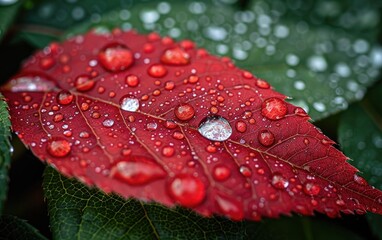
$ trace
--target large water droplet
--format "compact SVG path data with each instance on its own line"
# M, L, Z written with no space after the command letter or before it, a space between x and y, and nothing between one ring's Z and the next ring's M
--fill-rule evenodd
M231 171L227 166L223 165L216 165L213 170L213 178L218 181L223 181L229 178L231 174Z
M284 189L288 187L289 183L289 181L280 174L279 173L275 173L277 174L274 174L272 178L271 183L275 188L280 189Z
M177 106L174 110L174 113L176 117L180 120L185 121L189 120L194 117L195 113L193 106L187 103L183 104L181 104Z
M201 180L190 175L181 174L177 176L170 181L168 185L168 191L171 197L177 202L183 206L188 207L194 207L201 204L205 198L206 194L206 188L204 184Z
M304 193L306 193L308 195L314 195L312 196L318 195L321 189L320 186L311 182L306 182L304 185L303 189Z
M131 185L142 185L147 184L151 182L165 177L166 173L161 166L157 164L154 160L141 156L133 156L127 160L118 162L115 166L112 167L110 174L110 176L119 180L127 183Z
M274 97L266 99L262 104L262 108L261 111L262 115L266 117L271 120L277 120L283 118L286 114L288 109L286 104L285 101L275 97Z
M7 83L3 88L10 91L15 92L46 92L50 91L54 89L56 85L53 81L49 80L49 78L43 75L37 74L27 74L16 77Z
M274 144L275 140L274 134L268 130L263 130L259 132L258 137L259 142L264 146L268 147Z
M174 48L166 50L163 54L160 59L162 63L172 65L187 65L190 61L190 57L188 53L187 53L182 49L178 47L176 48Z
M54 157L63 157L67 156L70 152L71 150L71 146L69 142L62 138L56 137L49 140L48 140L46 149L48 153Z
M116 72L125 70L133 64L134 60L133 54L131 50L126 47L125 45L119 44L111 44L102 49L98 54L98 59L102 66L106 69L113 72Z
M93 88L96 82L89 76L87 75L79 75L75 80L75 84L76 90L82 92L87 91Z
M70 92L66 90L63 90L59 92L57 96L57 102L62 105L66 105L70 104L73 100L74 99L74 95L70 93Z
M235 199L233 199L219 195L216 195L215 200L218 207L223 214L228 216L232 219L235 220L241 220L244 216L244 212L243 207L241 202Z
M220 116L212 116L204 119L200 124L198 130L201 135L210 140L215 141L224 141L228 139L231 135L232 133L232 129L228 121L224 118Z
M120 103L121 109L127 111L132 112L136 112L138 109L140 105L138 99L130 95L126 95L121 98Z

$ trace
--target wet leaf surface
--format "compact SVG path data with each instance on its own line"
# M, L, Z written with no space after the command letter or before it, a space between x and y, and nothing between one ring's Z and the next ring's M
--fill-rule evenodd
M352 158L355 166L360 169L362 176L370 180L370 183L377 187L382 188L382 162L381 158L382 150L382 121L380 101L382 90L381 84L379 84L370 93L365 100L361 104L357 104L353 106L342 115L339 130L339 138L342 150ZM372 227L376 235L382 238L382 234L380 230L382 226L382 220L381 216L371 214L367 216Z
M95 26L101 32L118 26L124 29L136 29L141 32L157 31L162 35L168 35L177 39L191 39L214 54L230 56L240 66L269 81L279 91L292 98L291 102L304 108L315 121L347 108L349 103L362 98L368 86L375 82L382 65L382 47L376 43L380 27L380 10L382 6L380 1L347 0L327 1L300 1L293 3L270 0L268 1L251 1L241 10L237 4L225 4L217 2L210 2L148 1L143 3L139 1L111 1L107 3L103 1L84 1L74 4L63 1L43 1L32 9L27 16L25 21L34 23L38 26L48 26L65 30L77 23L81 23L67 32L71 35L86 31Z
M156 201L168 206L180 205L191 208L203 215L220 214L235 220L247 219L258 220L263 216L273 217L294 212L309 216L315 210L331 217L339 216L340 212L361 214L367 211L381 213L382 193L367 184L366 180L357 175L356 169L347 163L344 155L333 147L333 142L308 122L309 118L305 111L284 101L284 96L271 89L269 84L236 67L228 58L216 58L203 49L197 49L191 41L186 40L176 43L169 37L161 38L158 34L140 35L134 32L124 32L118 29L109 34L90 33L75 37L61 44L53 43L26 61L20 73L3 86L2 90L10 105L13 127L17 134L36 156L52 165L67 176L74 176L88 185L94 185L106 192L114 192L123 196ZM174 62L163 61L168 51L176 51ZM179 62L179 56L188 59Z

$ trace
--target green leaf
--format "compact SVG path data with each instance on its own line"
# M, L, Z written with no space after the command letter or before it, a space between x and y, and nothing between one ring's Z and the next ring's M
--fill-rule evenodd
M360 170L363 177L369 180L369 183L380 189L382 188L382 113L382 107L380 103L382 94L382 84L379 84L368 96L361 104L356 104L350 107L348 111L344 112L341 118L339 130L339 140L342 150L353 160L352 164ZM375 234L379 236L382 240L382 216L378 215L368 214L367 217ZM378 201L382 201L382 199L378 199Z
M15 240L46 240L46 238L38 232L39 231L25 221L14 216L10 216L6 215L0 217L0 239Z
M71 29L69 33L74 34L85 31L92 27L103 26L108 28L119 27L126 29L134 28L141 32L157 31L163 35L169 35L177 39L188 38L215 54L231 56L239 66L249 70L259 77L266 79L279 91L293 98L292 102L305 108L315 120L347 108L349 103L363 98L366 88L375 81L382 65L382 48L376 43L381 25L380 10L382 6L382 1L364 0L301 1L295 3L278 0L251 0L246 8L239 10L235 5L223 4L218 1L199 2L191 1L132 1L94 1L90 4L85 1L74 4L67 1L43 1L30 11L26 20L39 24L64 29L73 24L88 21ZM104 13L110 9L116 9L108 13Z
M151 239L245 239L246 237L243 224L239 222L232 222L224 218L204 218L190 211L181 208L169 209L163 206L153 203L143 203L132 199L126 200L114 195L106 195L96 189L90 189L73 179L67 179L51 168L47 168L44 175L44 189L48 204L52 234L54 239Z
M3 98L0 92L0 215L3 208L3 204L6 198L8 189L8 169L10 164L10 160L11 146L9 141L10 135L10 127L11 125L8 112L8 108L6 103Z
M23 1L21 0L20 1L16 0L12 0L8 1L1 1L0 4L0 42L5 35L9 27L13 21Z

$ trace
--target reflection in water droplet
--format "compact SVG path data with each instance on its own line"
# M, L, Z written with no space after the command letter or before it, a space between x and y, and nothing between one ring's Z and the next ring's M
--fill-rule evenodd
M243 166L240 166L239 170L241 174L245 177L251 177L252 173L252 171L249 166L245 165L241 165Z
M202 181L198 178L188 175L182 174L177 176L170 181L168 185L168 191L170 196L177 202L183 206L188 207L193 207L197 206L201 204L205 198L206 194L206 187Z
M131 50L126 47L125 45L119 44L111 44L102 49L98 54L98 59L101 64L105 69L109 71L116 72L125 70L133 64L134 60L133 54Z
M75 80L75 84L76 90L82 92L87 91L93 88L96 82L89 76L87 75L79 75Z
M110 119L107 119L103 121L103 126L108 127L112 127L114 124L114 120Z
M213 117L208 117L203 120L199 125L199 126L198 130L201 135L210 140L215 141L224 141L228 139L231 135L232 133L232 129L228 121L224 118L220 116L211 116Z
M277 174L274 174L272 178L271 183L275 188L280 189L284 189L288 187L289 183L289 181L280 174L276 173Z
M66 140L58 137L56 137L49 140L48 140L46 149L49 154L54 157L63 157L67 156L70 152L71 151L71 147L70 143Z
M160 165L159 165L152 159L141 156L133 156L128 158L128 160L121 161L111 168L110 176L131 185L142 185L147 184L151 182L165 177L166 173Z
M306 193L308 195L312 195L314 196L318 195L321 189L318 185L311 182L306 182L304 185L303 189L304 193Z
M140 105L138 99L130 95L126 95L121 98L120 103L121 109L127 111L132 112L136 112L138 109Z

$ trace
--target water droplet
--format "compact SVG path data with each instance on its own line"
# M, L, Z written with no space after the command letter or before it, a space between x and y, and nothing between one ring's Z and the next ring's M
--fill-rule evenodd
M175 150L174 147L170 146L166 146L162 148L162 155L166 157L171 157L175 154Z
M76 78L75 83L76 90L82 92L87 91L93 88L94 87L96 82L89 76L87 75L81 75Z
M39 64L40 66L43 70L47 70L51 68L55 65L56 62L55 61L52 57L45 57L41 59Z
M164 126L169 129L174 129L178 126L174 121L168 120L166 122L165 120Z
M163 168L159 165L152 159L141 156L132 156L126 160L117 162L111 169L110 176L131 185L142 185L147 184L153 181L163 178L167 175Z
M172 136L174 136L172 137L178 140L180 140L184 139L184 134L180 132L176 131L175 131Z
M242 133L246 132L247 128L247 126L245 122L241 121L237 121L235 125L235 127L237 131Z
M114 124L114 120L110 119L107 119L103 121L103 126L108 127L112 127Z
M299 61L299 57L293 54L287 54L286 56L286 60L287 64L291 66L295 66L298 65Z
M303 191L308 195L310 195L314 196L318 195L321 189L320 186L311 182L306 182L303 187Z
M138 99L130 95L126 95L121 98L120 103L121 109L127 111L132 112L136 112L138 109L140 105Z
M163 65L159 64L155 64L153 65L148 68L148 74L153 77L158 78L164 77L167 73L167 70Z
M164 88L166 89L164 90L173 90L175 87L175 83L172 81L167 81L165 84Z
M365 186L367 185L367 181L362 177L355 174L354 176L354 180L357 184Z
M195 113L195 111L192 105L188 104L188 103L178 105L174 110L174 113L176 117L180 120L185 121L189 120L194 117Z
M157 128L157 123L153 122L149 123L147 123L146 126L147 130L152 131L156 130Z
M206 194L206 187L202 181L198 178L188 175L181 174L177 176L170 181L168 185L168 191L171 197L177 202L183 206L188 207L194 207L201 204L205 198Z
M326 109L326 105L325 107L324 103L320 102L314 102L313 105L314 109L315 109L319 112L324 112Z
M216 195L215 200L218 207L223 214L228 216L232 219L235 220L239 220L243 219L244 215L244 212L243 207L241 202L235 199L219 195Z
M59 113L55 115L53 119L54 122L58 122L62 121L64 117L63 114Z
M70 93L70 92L66 90L63 90L59 92L57 96L57 102L62 105L66 105L70 104L73 100L74 99L74 95Z
M287 188L289 184L288 180L281 175L282 174L275 173L272 178L271 183L275 188L279 189L283 189Z
M0 0L0 6L6 6L14 4L18 2L18 0Z
M296 107L296 110L295 108L294 113L298 116L303 117L307 117L308 115L304 109L300 107Z
M50 78L46 76L42 75L30 74L24 74L26 75L21 75L16 77L7 83L3 88L10 91L15 92L47 92L53 90L56 86L54 82L50 80Z
M105 69L110 71L112 72L116 72L125 70L133 64L134 60L133 54L131 50L126 47L125 45L119 44L111 44L102 49L98 54L98 59L101 64Z
M274 97L266 99L262 104L262 107L261 111L262 115L266 117L271 120L277 120L283 118L286 114L288 110L285 101L275 97Z
M176 48L174 48L166 50L163 54L160 59L162 63L172 65L185 65L189 64L190 60L190 57L188 53L187 53L182 49L178 47Z
M252 171L249 166L245 165L241 165L243 166L240 166L239 170L241 174L245 177L251 177L252 173Z
M125 82L129 87L134 87L138 86L139 82L140 82L139 78L135 75L128 75L127 77L126 75Z
M56 137L49 140L48 139L47 146L47 152L54 157L63 157L67 156L70 152L71 150L71 146L69 142L62 138Z
M224 141L228 139L231 135L232 133L232 129L229 123L225 118L218 116L212 116L204 119L199 125L199 126L198 130L201 135L210 140L215 141Z
M260 79L257 79L256 84L257 87L264 89L268 89L270 88L270 84L264 80Z
M258 135L258 139L261 144L266 147L268 147L274 144L275 140L274 134L268 130L261 130Z
M220 165L216 165L213 170L213 178L218 181L222 181L226 180L230 177L231 173L231 171L227 166L219 164Z
M336 204L340 206L344 206L345 204L345 203L342 199L338 199L337 201L336 199Z
M88 132L84 131L82 132L78 135L82 138L89 138L90 136L90 134Z

